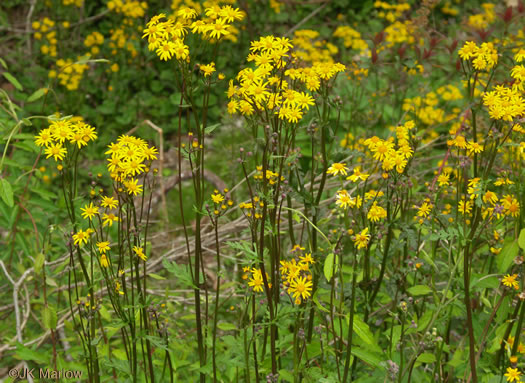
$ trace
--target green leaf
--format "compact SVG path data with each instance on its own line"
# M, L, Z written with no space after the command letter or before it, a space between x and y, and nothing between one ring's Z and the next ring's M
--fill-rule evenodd
M521 249L524 250L525 250L525 228L523 228L520 233L518 240L518 244Z
M214 124L210 126L207 126L205 129L205 134L209 134L213 132L213 131L222 124L218 123L216 124Z
M41 271L44 264L45 259L45 255L41 252L36 256L34 263L34 270L36 274L39 274Z
M111 350L112 355L114 355L117 359L122 360L128 360L127 354L126 354L124 350L118 349L116 348Z
M2 178L1 180L0 178L0 196L5 203L10 207L13 207L14 205L13 193L12 188L10 184L6 179Z
M432 289L429 287L425 285L416 285L407 289L407 291L410 295L417 296L426 295L432 293Z
M175 275L177 282L186 287L191 288L195 288L190 271L187 265L179 265L174 262L170 262L164 258L162 262L166 270Z
M419 355L417 359L417 362L424 363L434 363L436 360L436 358L434 354L430 353L423 353Z
M34 93L28 97L27 102L31 103L39 99L47 93L48 89L49 88L41 88L37 90Z
M328 309L321 305L321 304L318 299L319 288L315 293L313 297L313 300L317 307L321 310L329 313L330 311Z
M506 272L513 262L518 253L519 249L518 241L513 241L506 244L496 258L496 263L498 267L498 273L502 273Z
M16 78L8 72L3 72L3 76L17 89L20 91L23 91L23 87L22 86Z
M377 368L379 368L383 370L385 368L380 364L383 360L383 358L379 357L379 356L364 349L359 347L352 347L351 351L354 356L362 360L366 363Z
M218 323L217 326L218 328L224 331L228 331L237 330L238 328L237 326L231 323L225 322L220 322L222 323Z
M111 315L107 309L104 305L101 305L99 309L100 314L102 318L108 321L112 320L111 319Z
M280 380L288 382L294 382L294 378L293 374L288 371L284 369L280 369L282 370L279 370L279 376Z
M49 353L45 351L36 351L24 346L20 343L17 343L16 347L16 351L14 357L17 359L25 361L33 361L41 365L49 363ZM36 347L38 346L33 346Z
M44 307L43 312L43 323L46 329L54 329L56 328L57 320L57 316L56 309L51 305L46 306L48 307Z
M334 269L334 260L335 262L337 267L338 262L338 258L337 257L334 253L330 253L326 258L324 263L324 267L323 272L324 270L324 275L329 283L332 277L334 272L337 268Z
M167 279L157 274L152 273L148 273L147 275L152 278L158 280L164 280Z
M353 322L353 330L363 342L370 346L368 349L371 351L381 352L381 350L377 344L369 327L358 315L354 315ZM349 324L349 316L347 316L347 321Z

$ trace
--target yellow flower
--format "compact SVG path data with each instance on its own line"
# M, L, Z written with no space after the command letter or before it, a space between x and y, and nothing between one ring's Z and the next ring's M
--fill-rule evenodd
M293 298L297 300L300 296L304 300L310 297L313 283L312 281L307 281L306 277L297 277L296 279L292 280L288 289L288 292L293 294Z
M357 247L359 249L367 247L370 237L368 233L368 228L366 228L359 233L355 235L354 243Z
M222 36L229 35L230 33L228 29L229 25L225 24L226 20L222 18L217 18L214 23L206 25L206 32L209 33L210 37L219 40Z
M94 206L92 202L88 205L87 205L83 208L81 208L82 214L81 214L84 219L88 219L91 220L95 215L99 214L98 209L99 209L98 206Z
M366 173L361 173L361 168L358 166L353 169L353 174L347 177L347 180L351 180L352 182L356 182L360 180L365 181L370 175Z
M119 221L119 218L112 213L108 214L103 214L103 226L109 225L111 227L113 223L114 222Z
M209 63L211 64L205 65L200 65L200 71L203 72L205 78L209 76L214 72L216 71L215 64L214 62Z
M223 196L219 193L215 193L217 194L212 194L211 197L214 203L217 204L222 203L220 202L224 201L224 196Z
M252 277L248 283L248 285L252 287L254 292L262 292L263 290L264 283L263 282L262 273L261 275L259 270L259 274L255 273L252 273Z
M138 179L131 179L133 180L126 181L124 184L127 189L128 193L131 194L135 195L135 196L142 193L142 185L138 185Z
M117 207L118 205L118 200L117 200L112 197L102 196L101 206L104 207L111 209L113 209Z
M233 8L229 5L222 7L218 14L218 15L226 20L226 22L230 23L236 20L241 20L245 17L244 16L243 12L238 9L240 8Z
M187 7L180 9L177 13L178 16L180 16L185 19L192 19L196 17L197 16L197 12L194 9Z
M439 175L437 181L440 187L444 186L448 186L450 181L449 180L450 174L448 173L443 173Z
M85 231L81 230L80 230L72 236L75 245L78 245L87 244L87 240L89 239L89 236L91 232L89 229Z
M107 268L109 265L109 260L105 254L102 254L100 258L100 263L101 267Z
M519 284L516 280L518 276L517 274L511 274L513 275L508 274L504 276L501 281L505 286L515 288L513 289L518 290L519 288Z
M133 250L137 256L141 258L144 261L148 260L147 259L146 254L145 256L144 251L142 247L133 246Z
M101 254L105 254L108 250L110 250L109 242L108 241L105 241L101 242L97 242L96 245L98 249Z
M374 202L369 211L367 215L368 219L373 222L377 222L382 219L387 217L387 214L386 210L382 207L377 205L377 202Z
M507 378L507 382L515 382L520 383L521 381L520 377L521 375L520 371L516 368L514 368L508 367L505 374L503 375Z
M346 167L346 163L333 163L327 170L327 174L331 174L332 175L337 176L338 174L347 175L348 168Z
M35 137L35 144L38 146L44 146L48 147L53 141L51 130L48 128L40 131L40 133L36 136Z
M301 262L309 264L311 264L315 263L314 258L313 260L312 255L311 253L307 253L303 256L298 257L300 258Z
M62 161L67 153L67 149L63 147L60 143L56 143L58 144L52 144L45 149L46 158L48 158L53 157L55 161Z
M157 48L156 52L160 59L166 61L172 58L172 57L176 52L177 45L171 41L166 40L162 42L160 46Z
M418 210L417 216L420 217L427 217L429 214L433 206L433 205L426 202L424 202Z

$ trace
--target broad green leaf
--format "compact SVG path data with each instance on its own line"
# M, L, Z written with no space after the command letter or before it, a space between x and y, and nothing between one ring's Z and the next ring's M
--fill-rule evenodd
M48 89L49 88L41 88L37 90L34 93L28 97L27 102L31 103L37 100L47 93Z
M99 311L102 318L108 321L112 320L111 319L111 315L107 309L104 305L101 305Z
M279 370L279 376L280 380L288 382L294 382L294 378L293 374L288 371L284 369L280 369L282 370Z
M22 86L19 82L13 75L8 72L3 72L3 76L17 89L20 91L23 91L23 87Z
M40 274L43 265L45 260L45 256L41 251L36 257L34 263L34 270L36 274Z
M209 134L213 132L213 131L222 124L218 123L216 124L214 124L206 127L205 130L205 134Z
M36 351L29 348L21 344L22 343L17 343L16 347L16 351L14 355L15 358L20 360L27 361L33 361L39 364L45 364L49 363L50 357L50 353L46 351ZM33 346L36 347L38 346Z
M112 355L116 357L117 359L122 360L128 360L127 354L126 354L124 350L115 348L111 350Z
M330 253L326 258L324 263L324 267L323 272L324 270L324 275L329 283L332 277L335 270L334 269L334 263L335 261L337 267L338 260L337 257L334 253Z
M525 228L523 228L520 233L518 240L518 244L521 249L524 250L525 250Z
M429 287L425 285L416 285L407 289L407 292L411 295L415 296L419 296L426 295L432 293L432 289Z
M356 347L354 346L351 351L354 356L362 360L366 363L377 368L379 368L383 370L384 368L381 364L383 360L383 358L379 356L360 347Z
M231 323L225 322L220 322L222 323L218 323L217 326L218 328L224 331L228 331L237 330L238 328L237 326Z
M519 247L518 242L513 241L506 244L496 258L496 262L498 269L498 273L505 273L512 264L519 251Z
M43 323L46 329L54 329L56 328L57 320L57 315L56 310L53 305L47 305L47 307L44 307L43 312Z
M367 345L369 350L380 353L381 351L380 347L378 346L368 325L361 318L361 317L354 313L353 324L353 330L356 335ZM347 316L347 323L349 323L349 316Z
M417 359L417 362L424 363L434 363L436 360L436 358L434 354L430 353L423 353L419 355Z
M13 207L14 205L13 193L12 188L10 184L6 179L2 178L1 180L0 178L0 196L5 203L10 207Z

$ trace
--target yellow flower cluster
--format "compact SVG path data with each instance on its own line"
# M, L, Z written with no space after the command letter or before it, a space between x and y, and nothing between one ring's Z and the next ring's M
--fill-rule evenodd
M490 117L497 120L511 121L524 115L525 113L525 100L520 91L516 88L510 88L503 85L496 85L493 91L487 92L483 95L483 104L488 107Z
M265 178L270 185L272 185L276 184L279 179L279 173L271 171L272 170L267 169ZM254 175L254 179L257 180L262 181L263 179L263 171L262 166L257 166L256 169L256 174ZM284 176L281 176L279 180L284 181Z
M403 100L403 110L407 112L412 112L414 116L424 124L430 126L442 123L456 117L456 115L447 115L444 109L438 107L440 101L438 95L440 93L432 92L428 92L424 97L418 96L411 98L407 98ZM445 92L441 95L445 101ZM446 96L450 96L450 94L446 94Z
M277 0L269 0L269 7L273 9L275 13L280 13L281 11L281 6L283 5L281 1Z
M264 202L260 200L259 196L255 195L252 200L251 202L246 202L248 203L243 202L239 204L239 207L243 213L247 218L251 218L252 217L256 219L258 219L262 218L261 212L260 211L264 206Z
M149 146L145 140L133 136L125 135L121 135L116 142L109 144L108 149L105 153L109 156L107 166L111 176L114 180L124 185L128 193L134 195L141 194L143 186L138 184L138 175L149 172L149 168L151 161L157 159L157 150L154 146Z
M475 42L471 41L467 41L459 51L458 53L461 59L468 62L472 61L472 65L474 69L479 70L490 70L497 64L498 60L498 53L493 43L491 42L485 42L480 45L482 46L477 46Z
M413 151L409 141L410 136L409 131L415 127L414 121L408 121L403 125L396 127L397 149L393 137L387 140L383 140L375 136L364 141L364 143L373 154L373 158L382 163L382 169L386 172L396 169L397 173L403 173L408 161L413 156Z
M437 94L441 96L441 98L445 101L452 101L459 100L463 98L463 96L460 89L457 87L451 84L447 84L438 88L436 91Z
M84 45L89 48L90 48L91 54L95 55L99 53L101 51L100 50L99 46L103 44L104 40L104 36L99 32L98 31L94 31L87 36L84 41Z
M386 27L384 31L385 33L385 37L386 47L391 47L395 45L404 43L411 44L415 43L414 31L414 27L409 19L403 22L397 21L392 24ZM380 51L380 49L377 50Z
M361 34L357 31L349 26L338 26L334 32L333 37L343 38L343 43L346 48L359 51L362 54L366 53L368 56L371 54L369 50L368 45L364 39L363 41Z
M317 63L310 67L294 68L287 69L291 51L293 46L289 39L276 37L269 35L251 43L250 53L247 60L255 62L257 69L248 68L241 70L237 77L239 84L237 87L231 80L227 95L231 100L228 105L228 110L231 115L238 111L245 116L250 116L256 112L260 113L264 111L278 116L280 120L285 120L290 123L296 123L302 119L303 115L315 102L313 97L308 93L297 90L291 89L287 79L291 79L298 88L302 82L309 91L318 91L320 87L346 68L343 64L335 63Z
M33 37L37 40L42 40L43 44L40 46L40 50L43 55L48 55L51 57L57 57L57 44L58 42L55 28L55 22L47 17L46 17L40 21L34 21L32 24L32 28L35 32Z
M90 67L86 64L80 63L77 61L82 61L85 57L78 56L76 63L71 59L60 59L56 61L57 69L50 70L48 74L49 78L54 78L58 77L60 85L65 86L67 90L72 91L78 89L81 79L82 81L83 73Z
M377 16L386 20L392 23L399 19L403 14L406 11L410 10L410 4L402 2L398 4L392 4L382 1L375 1L374 6L378 11Z
M83 6L84 2L84 0L62 0L63 5L67 6L71 5L75 5L76 7L80 8Z
M485 29L496 20L496 15L494 10L495 4L491 3L482 3L483 12L481 13L469 16L468 21L468 25L476 29L481 30Z
M233 201L229 198L227 194L229 190L224 188L223 192L225 195L221 194L218 190L214 190L214 192L211 196L212 201L214 205L214 214L217 216L221 215L221 212L223 212L229 207L233 206Z
M301 60L308 63L329 62L334 62L333 58L338 52L338 48L328 41L319 38L320 34L317 30L298 30L294 32L294 36L292 40L292 43L295 49L294 54Z
M204 40L213 40L217 41L232 34L234 28L231 23L244 18L244 13L237 8L233 8L229 5L222 7L215 5L205 9L205 15L202 19L197 19L198 13L194 8L186 7L179 9L176 13L176 18L172 17L166 18L166 14L160 14L151 18L143 32L143 38L148 38L148 47L150 51L155 50L161 60L170 60L174 55L177 60L183 61L189 59L189 47L184 44L184 38L188 33L188 29L194 34L199 34Z
M97 138L97 133L93 127L85 123L80 118L69 118L60 120L50 120L48 128L41 130L35 138L35 144L41 147L45 147L45 153L47 159L51 157L58 162L64 160L68 152L67 145L70 144L74 147L81 148Z
M313 284L312 280L312 276L309 265L315 263L311 253L306 253L302 255L303 248L297 245L291 250L299 256L297 261L294 257L291 261L281 260L280 263L280 270L282 282L288 294L293 298L296 305L299 305L310 297Z
M113 12L118 13L130 18L140 18L144 17L146 9L148 8L147 2L143 1L129 0L110 0L107 4L108 9Z
M128 33L125 28L121 27L119 28L110 30L111 35L110 38L109 46L112 50L112 55L117 55L118 49L126 49L130 53L132 58L136 57L138 53L132 41L137 41L137 36L133 34Z

